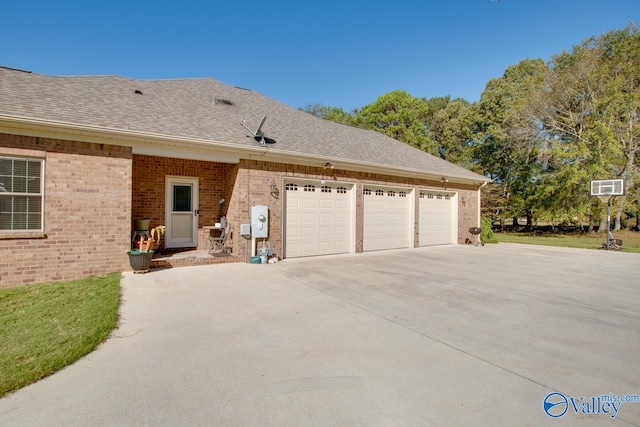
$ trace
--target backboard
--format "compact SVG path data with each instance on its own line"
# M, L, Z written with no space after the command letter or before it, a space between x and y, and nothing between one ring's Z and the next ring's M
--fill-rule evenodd
M625 195L625 190L624 179L610 179L606 180L592 180L590 184L590 196L618 196Z

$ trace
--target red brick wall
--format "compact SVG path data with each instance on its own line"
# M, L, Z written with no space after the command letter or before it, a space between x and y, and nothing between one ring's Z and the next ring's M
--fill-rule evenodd
M473 237L469 232L469 227L480 227L479 208L479 203L478 191L460 190L458 194L458 243L464 243L466 238L473 241Z
M464 243L465 238L469 236L468 228L479 224L477 191L474 186L448 183L445 190L440 180L430 180L396 177L378 174L346 171L334 169L328 170L318 167L288 165L250 160L241 160L240 164L229 169L227 179L228 183L229 205L228 219L236 228L235 252L244 256L247 262L250 252L250 241L239 237L239 224L250 222L250 206L255 205L267 205L269 209L269 225L270 245L276 254L283 254L283 193L282 182L283 178L334 179L354 183L356 192L356 253L362 252L363 226L363 208L362 189L364 184L395 185L413 187L415 196L415 222L414 247L418 247L419 238L418 233L419 214L418 210L420 189L438 189L458 193L458 243ZM268 182L273 179L277 185L279 192L276 196L269 193Z
M151 218L150 227L165 225L166 187L166 176L197 177L199 182L199 219L198 247L205 248L207 233L201 227L219 222L220 215L224 215L228 204L220 205L219 201L221 196L225 196L228 201L230 197L227 191L228 185L228 177L234 175L230 172L235 165L203 161L178 159L140 155L133 155L133 164L132 218ZM130 231L133 232L133 222L130 222Z
M0 134L0 155L15 156L37 156L45 159L45 182L44 233L21 233L18 239L15 234L0 232L0 287L16 286L30 283L66 280L128 269L129 225L131 214L131 148L13 135Z

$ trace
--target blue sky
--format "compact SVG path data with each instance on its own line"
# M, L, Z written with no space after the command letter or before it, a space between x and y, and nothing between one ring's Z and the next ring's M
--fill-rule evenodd
M502 76L506 67L527 58L548 59L592 36L640 22L640 0L415 0L378 1L374 0L277 1L234 0L182 1L114 0L97 2L72 0L57 1L3 0L0 31L0 65L51 75L114 75L142 79L211 77L228 84L248 88L295 107L316 103L340 107L348 111L375 101L378 96L393 90L405 90L417 97L452 96L478 101L488 79Z

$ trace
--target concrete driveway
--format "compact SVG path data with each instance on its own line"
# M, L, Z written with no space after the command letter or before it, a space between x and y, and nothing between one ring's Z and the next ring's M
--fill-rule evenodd
M640 395L640 254L501 244L482 247L451 246L283 261L275 265L228 264L157 271L144 275L124 274L120 326L99 349L63 371L0 400L0 426L103 426L174 426L179 425L270 426L581 425L640 425L640 402L614 403L609 395ZM549 417L543 409L543 400L547 398Z

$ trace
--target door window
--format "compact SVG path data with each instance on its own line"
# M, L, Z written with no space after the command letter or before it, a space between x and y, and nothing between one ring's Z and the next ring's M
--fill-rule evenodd
M192 189L191 185L180 185L174 184L173 189L173 212L190 212L192 209L191 202L192 204L192 194L191 196Z

